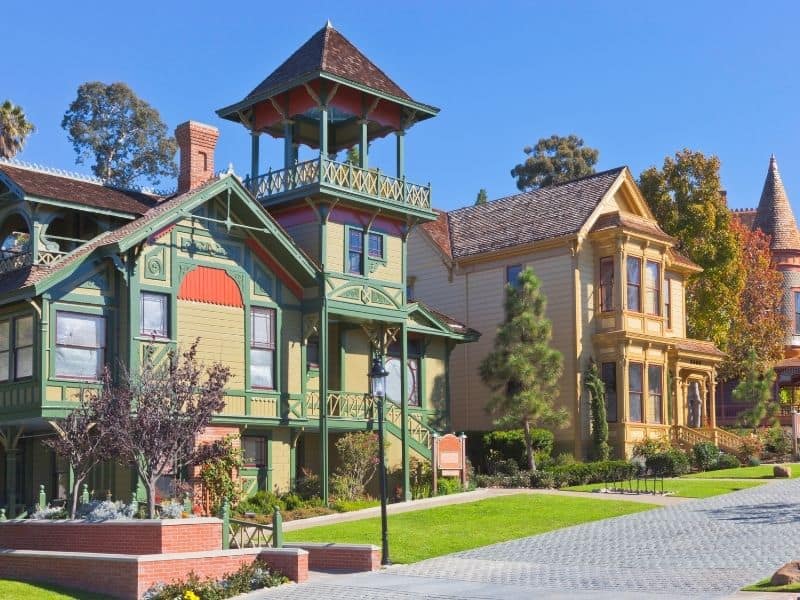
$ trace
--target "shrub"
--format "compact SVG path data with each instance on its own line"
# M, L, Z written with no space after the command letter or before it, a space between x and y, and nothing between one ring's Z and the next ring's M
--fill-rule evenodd
M484 454L491 457L490 451L495 451L501 459L513 459L521 469L527 468L526 450L523 430L519 429L494 431L484 434L482 438ZM547 429L531 429L534 453L540 456L549 457L552 451L554 439L553 433Z
M296 481L295 487L297 494L306 499L318 497L321 495L321 488L319 478L319 476L309 469L305 468L302 468L301 475Z
M763 446L766 451L781 456L788 454L792 451L792 445L791 436L781 425L776 425L763 432Z
M761 465L761 461L758 457L754 456L750 456L747 462L749 464L747 465L752 467L759 466Z
M236 508L237 512L243 513L250 512L258 514L271 515L276 505L282 510L286 510L286 506L276 494L264 490L260 490L253 495L246 498L240 502Z
M554 487L560 487L621 480L629 478L632 473L631 465L625 461L617 460L611 460L588 463L578 463L556 467L548 471L552 474Z
M752 458L759 459L763 451L763 445L759 437L751 433L745 436L741 444L738 452L739 456L742 461L748 461Z
M120 502L115 502L108 500L102 501L93 501L80 506L77 512L79 517L91 522L96 522L110 520L122 520L133 519L137 508L134 504L126 505Z
M542 488L546 489L555 487L555 479L552 472L545 470L539 470L530 474L530 486L534 488Z
M684 452L674 448L652 455L646 459L646 467L654 476L667 477L672 477L681 475L689 472L690 468L690 463L689 459Z
M720 470L724 469L737 468L741 466L739 459L732 455L724 453L720 455L718 460L714 468Z
M647 438L635 444L632 451L632 455L635 457L643 457L646 459L656 454L663 453L670 449L670 445L668 441L664 440Z
M701 442L694 445L692 449L692 455L694 464L699 470L704 471L711 469L718 461L720 454L719 448L710 442Z
M412 499L428 498L431 494L432 482L432 472L430 463L412 456L410 459L410 472L409 477L412 495Z
M440 495L448 495L462 492L463 490L460 479L453 477L442 477L437 480L437 493Z
M174 582L167 585L159 584L153 587L144 594L143 600L166 600L196 598L203 600L215 600L228 598L266 587L275 587L289 581L287 578L278 572L270 569L267 564L260 560L256 560L253 564L242 566L236 571L225 576L221 580L205 579L201 580L194 572L190 573L186 580Z
M575 464L577 462L574 456L571 452L560 452L555 458L553 462L557 466L563 466Z
M68 515L66 509L63 507L46 507L44 508L38 508L35 512L30 515L29 519L40 520L51 520L66 519Z
M335 445L341 462L331 480L331 488L334 496L339 499L354 500L364 496L366 487L376 474L378 467L379 440L376 434L372 432L352 432L344 435L338 439Z
M160 513L160 519L178 519L182 517L184 511L184 507L182 504L175 502L166 502L161 504Z

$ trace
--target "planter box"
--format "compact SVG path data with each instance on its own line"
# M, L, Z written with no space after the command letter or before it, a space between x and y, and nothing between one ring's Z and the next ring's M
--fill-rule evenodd
M0 523L0 548L50 551L142 555L220 550L222 546L222 521L215 518L190 518L184 519L150 520L120 520L91 523L77 520L15 520Z
M368 572L380 569L381 550L376 546L372 545L325 543L312 543L298 542L296 543L285 543L285 547L305 550L308 554L309 568L313 570L349 572Z

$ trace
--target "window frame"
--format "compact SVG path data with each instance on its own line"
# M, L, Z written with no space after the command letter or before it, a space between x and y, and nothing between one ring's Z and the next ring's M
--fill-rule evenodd
M268 454L267 441L264 436L250 435L242 435L242 466L245 468L263 468L267 467L268 461ZM249 461L247 455L249 454L246 450L246 444L250 441L255 442L258 448L256 453L260 456L253 457L255 461ZM262 462L258 461L262 458Z
M643 283L644 291L644 313L651 316L661 316L661 263L649 259L644 262L644 279ZM650 287L650 281L648 281L648 272L650 267L655 267L656 275L654 282L654 287Z
M600 312L610 312L614 310L613 299L614 301L614 283L615 269L613 256L600 257L599 266L599 291L600 289L599 300L600 305L599 308ZM604 272L608 272L603 267L610 264L610 278L608 282L604 281Z
M642 313L642 257L636 256L626 256L626 310L631 312ZM629 276L630 272L630 265L634 262L638 263L638 282L632 282ZM635 297L637 300L637 306L634 308L630 307L631 291L635 289L636 294Z
M648 411L646 423L663 424L663 395L664 385L663 383L664 369L662 364L647 364L647 407ZM650 419L649 411L653 403L653 399L657 399L657 403L654 407L653 413L654 419ZM658 383L658 390L654 393L653 386L654 381ZM653 377L653 370L657 370L657 376Z
M160 340L166 340L170 339L170 320L171 315L170 306L170 302L171 298L169 294L161 292L156 292L148 290L142 290L140 293L140 319L139 335ZM143 329L144 323L144 300L145 296L158 297L163 300L164 310L164 332L146 331Z
M250 306L250 325L248 345L248 375L251 389L268 390L273 391L277 389L276 382L276 370L277 348L276 338L277 334L277 310L271 307L257 306ZM260 352L271 352L271 386L257 385L253 382L253 350ZM267 331L267 341L256 341L254 334L254 317L258 314L270 315L270 326Z
M53 372L55 377L59 379L81 381L100 381L102 376L102 369L106 363L106 358L108 343L108 319L106 315L67 309L55 309L55 327L53 331L54 339L53 347L56 351L59 347L84 349L90 349L98 351L101 357L99 364L100 372L97 372L94 377L79 375L66 374L59 372L57 351L53 359ZM85 318L89 318L101 320L103 324L102 346L89 346L73 344L64 344L58 342L58 337L60 318L65 315L73 315Z
M519 277L522 273L524 269L523 264L520 263L516 264L506 265L505 272L506 285L511 287L515 289L519 289ZM511 274L513 270L518 270L516 275L512 280Z
M665 326L667 330L672 330L673 326L672 311L672 297L671 299L672 288L671 279L664 274L664 281L663 304L664 310Z
M8 344L6 349L0 348L0 360L1 362L4 358L7 369L5 378L0 378L0 383L6 383L14 380L11 376L13 371L12 357L14 349L14 341L12 324L13 318L6 318L1 320L0 321L0 327L5 324L8 328L8 332L7 336Z
M14 337L8 341L11 346L13 340L13 381L21 381L34 378L36 360L35 343L36 338L35 331L35 322L34 315L19 315L13 318L13 326L10 330ZM31 336L30 343L22 346L18 345L17 335L19 330L18 326L18 322L24 319L31 319ZM20 350L24 350L29 348L31 351L31 370L30 374L20 376L18 372L20 361L18 357ZM9 369L9 378L11 375L11 366Z
M366 231L366 256L369 260L382 262L385 261L386 253L386 242L384 234L373 231ZM371 242L374 239L380 240L380 254L373 254Z
M345 271L348 275L364 276L366 269L365 234L364 230L354 227L348 227L346 231L346 250L345 254L346 258ZM351 255L353 255L357 253L360 257L360 266L358 271L353 271L351 267ZM351 243L351 235L356 234L361 238L361 246L360 250L352 250L353 247Z
M644 363L633 361L628 362L628 387L627 391L628 409L628 421L635 423L644 423L644 406L643 402L644 398ZM631 385L632 378L631 374L634 368L638 368L639 372L639 381L641 386L638 390L634 390ZM633 418L634 396L638 396L638 420Z
M600 373L601 379L604 383L606 411L606 421L613 423L618 422L619 418L617 383L617 363L613 361L601 362ZM612 414L608 407L614 405L613 418L611 418ZM606 376L607 372L613 374L613 380ZM610 401L610 392L613 392L613 405ZM610 369L606 370L608 366Z

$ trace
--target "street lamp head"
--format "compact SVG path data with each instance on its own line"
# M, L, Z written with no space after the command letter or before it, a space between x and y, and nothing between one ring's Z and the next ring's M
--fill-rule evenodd
M382 357L376 355L373 359L371 370L369 374L370 379L371 391L373 397L380 399L384 399L386 392L386 378L388 374L383 365Z

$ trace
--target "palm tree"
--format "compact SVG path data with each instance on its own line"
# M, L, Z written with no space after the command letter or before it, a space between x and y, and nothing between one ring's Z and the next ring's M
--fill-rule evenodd
M22 150L27 137L34 131L34 126L26 118L24 112L20 106L13 104L10 100L6 100L0 107L0 157L5 158L11 158Z

